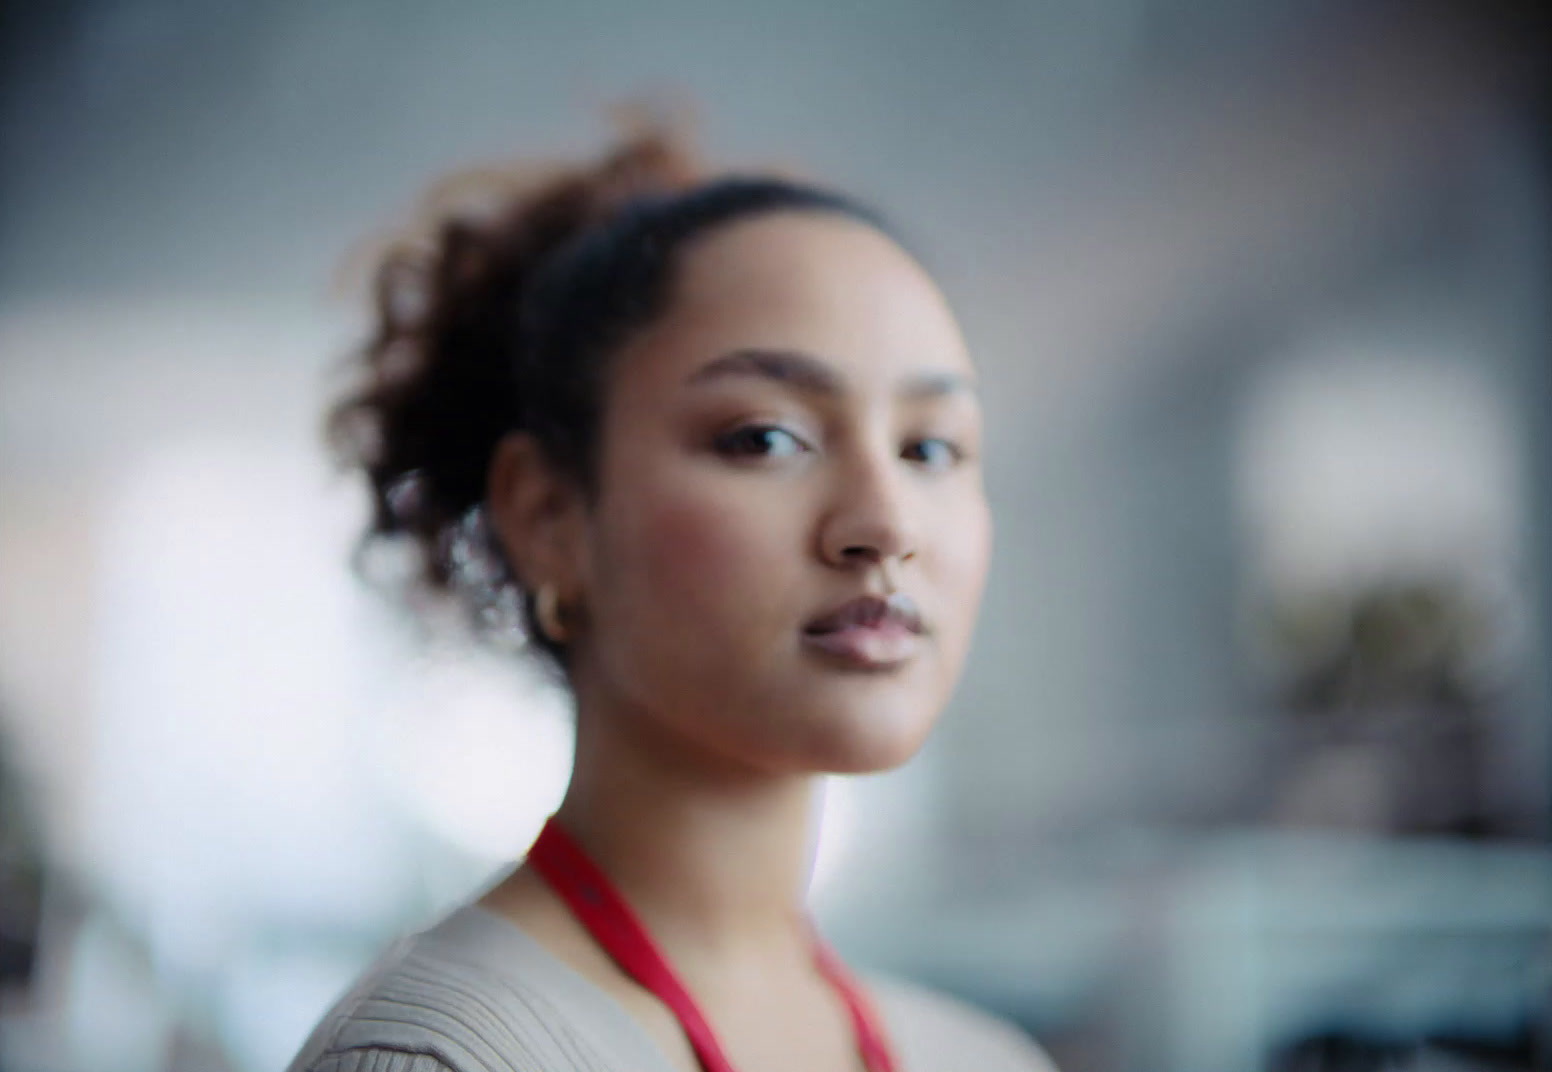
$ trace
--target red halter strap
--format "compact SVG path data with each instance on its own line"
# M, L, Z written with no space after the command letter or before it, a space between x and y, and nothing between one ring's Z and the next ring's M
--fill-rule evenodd
M585 854L572 837L551 816L527 856L529 862L621 969L659 998L677 1017L705 1072L735 1072L695 1002L638 919L600 869ZM832 950L815 933L812 937L816 967L845 1003L855 1031L858 1048L868 1072L895 1072L892 1056L867 1000Z

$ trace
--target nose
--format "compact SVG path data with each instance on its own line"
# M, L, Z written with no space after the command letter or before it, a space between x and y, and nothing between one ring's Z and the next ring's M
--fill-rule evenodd
M864 569L874 565L889 569L894 564L909 561L917 555L917 537L908 500L908 491L889 463L870 460L851 467L845 479L836 482L833 505L825 519L820 536L822 556L828 565L844 569Z

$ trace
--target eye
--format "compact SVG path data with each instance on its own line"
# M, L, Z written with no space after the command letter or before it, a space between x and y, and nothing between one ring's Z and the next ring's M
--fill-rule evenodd
M964 453L960 447L948 440L942 438L928 437L909 442L902 452L902 457L909 461L915 462L928 469L939 470L951 468L959 463L963 459Z
M747 458L775 458L790 457L808 451L808 445L791 431L776 425L746 425L718 437L715 444L717 452L729 456Z

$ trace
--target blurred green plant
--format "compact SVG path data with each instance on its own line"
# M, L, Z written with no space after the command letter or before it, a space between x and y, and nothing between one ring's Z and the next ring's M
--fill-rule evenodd
M1521 609L1512 595L1447 575L1379 577L1347 587L1267 593L1255 601L1249 631L1256 666L1285 707L1315 713L1409 704L1458 708L1478 706L1499 696L1512 682L1522 657Z

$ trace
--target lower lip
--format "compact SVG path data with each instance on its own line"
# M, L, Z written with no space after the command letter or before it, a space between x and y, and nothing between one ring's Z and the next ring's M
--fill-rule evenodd
M875 626L852 626L821 634L804 634L806 644L845 663L861 669L886 669L900 665L912 658L919 650L922 639L919 634L895 623L885 623Z

